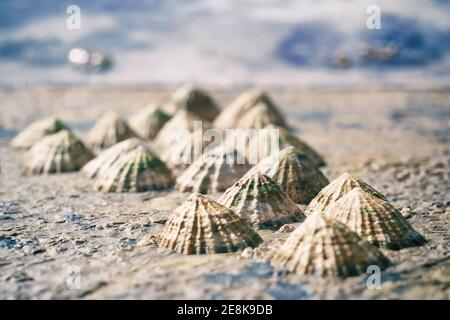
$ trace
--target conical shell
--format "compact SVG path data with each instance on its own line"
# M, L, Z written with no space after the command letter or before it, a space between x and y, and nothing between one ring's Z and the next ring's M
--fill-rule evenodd
M289 237L279 250L274 255L271 261L273 266L279 270L285 270L302 275L335 276L344 277L351 276L367 272L367 268L372 265L376 265L382 270L389 265L389 261L377 248L370 245L367 241L363 240L354 232L338 221L324 217L322 214L316 213L307 218Z
M242 128L249 127L249 123L252 119L245 116L251 113L256 114L262 118L269 119L272 124L287 128L287 124L282 115L269 97L262 91L258 89L254 89L243 93L238 97L218 115L214 121L214 127L219 129ZM251 111L256 105L257 107L255 111Z
M155 140L155 144L163 150L189 135L189 134L193 133L196 128L205 130L210 127L210 123L200 118L194 114L183 110L181 110L174 115L163 127L159 132Z
M317 166L321 166L325 165L323 158L310 146L295 136L289 133L289 131L281 127L278 127L271 124L262 129L257 131L255 135L250 139L249 146L249 151L252 152L252 147L257 146L259 147L255 151L260 159L260 160L274 153L271 146L275 146L274 142L278 142L277 147L281 150L287 147L292 146L296 148L306 156ZM273 141L274 139L278 139L278 141ZM264 150L260 150L261 147Z
M312 214L314 211L323 212L326 208L345 195L355 187L360 187L365 191L379 198L387 201L384 196L369 185L354 177L347 173L344 173L339 177L334 180L321 190L314 199L310 202L308 206L305 210L306 215Z
M170 187L172 183L172 176L170 171L161 160L150 152L149 149L139 145L138 147L120 156L108 171L102 172L102 174L98 175L94 183L94 190L108 192L140 192L152 190L161 190Z
M10 144L13 148L18 149L28 149L32 147L35 143L39 141L46 136L56 133L62 130L70 130L68 126L63 122L56 117L50 116L35 122L30 125L22 131L12 140Z
M259 235L254 231L238 216L231 210L211 199L198 193L194 193L174 211L166 223L159 237L159 246L183 254L201 254L228 253L249 247L255 247L264 242Z
M186 85L181 87L174 92L169 103L166 107L167 108L174 113L181 110L184 110L192 113L204 120L211 121L219 114L220 110L217 105L213 98L203 91L190 85Z
M129 138L103 151L95 158L90 161L83 167L81 171L85 176L89 178L93 178L104 173L108 171L119 158L124 154L141 146L145 148L149 148L145 143L145 142L138 138Z
M129 124L133 131L141 138L145 140L151 140L155 138L157 134L160 130L171 117L166 112L162 111L160 107L155 105L149 105L142 110L138 112L129 119Z
M358 186L334 203L329 206L325 211L325 215L343 223L363 238L373 245L395 250L423 244L425 240L394 207L387 202L366 192Z
M25 174L50 174L66 172L77 171L90 160L93 158L93 155L74 134L67 130L62 130L52 135L46 136L40 141L34 144L32 148L24 155L22 172Z
M176 189L182 192L215 193L224 191L231 186L237 181L252 167L246 163L245 158L236 150L232 148L228 148L224 145L219 146L206 152L186 169L176 180Z
M298 203L307 203L317 195L323 187L328 184L328 180L318 168L303 154L293 147L288 147L273 155L266 158L248 172L248 174L259 172L268 176L280 185L283 191L287 193L291 199Z
M299 208L281 189L279 185L267 176L257 172L252 175L246 175L231 187L219 198L218 202L233 210L237 214L243 218L248 224L256 228L277 228L284 224L303 220L304 216Z
M132 137L136 137L136 135L128 125L126 121L122 118L115 112L108 112L102 117L97 121L93 128L89 132L86 140L89 147L94 151L99 152L112 146L117 143Z
M284 123L279 119L281 119L277 113L273 112L273 110L268 108L266 104L262 103L259 103L252 108L239 119L235 123L234 128L253 129L261 129L269 125L276 125L280 126Z

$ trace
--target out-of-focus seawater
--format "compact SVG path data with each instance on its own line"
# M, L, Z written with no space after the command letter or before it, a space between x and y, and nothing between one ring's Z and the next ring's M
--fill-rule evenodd
M375 1L347 0L199 0L195 1L179 0L166 1L152 0L113 0L96 1L86 0L64 1L1 0L0 5L0 86L20 86L31 84L109 83L114 84L167 84L189 82L219 85L259 84L264 85L391 85L402 84L447 86L450 82L450 1L389 0ZM104 72L86 72L73 67L67 60L70 49L78 47L106 53L113 60L113 67ZM81 30L66 29L67 6L77 4L81 10ZM367 7L374 4L381 8L381 30L370 30L366 27Z

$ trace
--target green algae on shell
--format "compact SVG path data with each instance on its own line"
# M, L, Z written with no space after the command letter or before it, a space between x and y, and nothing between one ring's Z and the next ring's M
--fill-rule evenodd
M108 171L120 157L124 154L141 146L150 150L150 147L142 140L138 138L130 138L126 140L121 142L120 142L101 152L98 156L86 163L81 170L82 174L91 179Z
M276 251L271 259L272 264L278 271L286 271L302 275L307 275L345 277L366 273L369 266L376 265L382 270L386 268L390 263L383 253L366 241L361 239L358 235L342 223L333 219L328 218L319 213L315 213L310 216L291 234L283 245Z
M33 147L24 154L22 172L25 174L53 174L57 173L77 171L95 156L85 147L82 141L71 132L67 130L63 130L45 137L41 140L33 145Z
M141 138L147 140L151 140L155 138L160 129L164 126L166 122L170 120L171 116L164 112L159 106L155 105L150 105L135 113L129 120L129 124L133 131Z
M109 169L96 177L94 184L94 190L108 192L140 192L154 190L163 190L168 188L172 185L173 179L170 171L163 162L148 149L142 146L139 146L134 149L121 155Z
M288 147L264 159L248 172L249 175L259 172L268 176L280 185L283 191L287 193L289 197L297 203L307 204L319 193L322 188L328 184L328 180L318 168L313 164L309 158L293 147Z
M251 175L247 175L242 178L232 186L219 198L218 202L233 210L237 214L243 218L248 224L255 228L278 228L284 224L303 220L304 216L299 207L291 200L287 194L282 191L279 185L267 176L257 172Z
M321 190L314 199L310 202L308 206L305 210L305 214L307 215L311 214L316 211L322 212L329 206L338 200L352 190L353 188L358 187L362 188L365 191L383 200L386 200L385 196L366 183L348 173L345 173L340 176L334 180Z
M122 118L118 113L114 112L108 112L97 121L94 126L89 132L86 140L89 147L96 152L100 152L120 142L129 138L136 137L136 135L132 129L129 126L125 119Z
M28 127L23 130L12 140L10 144L12 148L19 149L28 149L32 147L35 143L39 141L46 136L51 135L58 132L62 130L70 130L67 124L62 121L56 117L50 116L32 123Z
M255 247L263 242L262 238L252 229L237 215L233 211L208 197L197 193L194 193L174 211L165 224L163 229L158 238L159 246L165 249L183 254L190 255L222 253L231 253L249 247Z
M361 237L373 245L389 249L398 250L407 247L422 245L425 241L422 235L415 230L399 211L386 201L379 198L365 191L361 187L356 187L338 200L327 207L324 214L343 223L358 234Z

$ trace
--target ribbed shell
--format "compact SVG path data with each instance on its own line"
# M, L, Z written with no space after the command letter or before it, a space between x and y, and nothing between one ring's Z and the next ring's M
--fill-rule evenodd
M298 203L307 203L317 195L323 187L328 184L328 180L323 174L307 157L294 147L288 147L275 154L264 159L250 170L248 174L259 172L268 176L280 185L283 191L287 193L291 199Z
M161 190L170 187L172 183L172 176L170 171L161 160L150 152L149 149L139 145L138 147L122 155L112 166L109 170L104 172L100 175L98 175L94 183L94 190L108 192L140 192L152 190Z
M167 221L159 237L159 246L169 250L188 255L197 254L230 253L248 247L255 247L264 242L259 235L253 230L237 215L231 210L211 199L198 193L194 193L174 211Z
M256 228L277 228L284 224L302 220L305 217L299 208L281 189L279 185L267 176L257 172L252 175L245 176L232 186L219 198L218 202L233 210L237 214L243 218L248 224Z
M258 131L250 140L249 147L259 146L254 151L262 159L272 154L273 152L271 146L273 146L273 140L278 138L279 151L287 147L292 146L296 148L305 155L317 166L321 166L325 165L323 158L310 146L295 136L289 133L289 131L283 128L272 125L268 125L263 129ZM251 147L249 151L253 151ZM261 147L264 150L260 150Z
M166 122L170 120L171 116L166 113L162 111L160 107L156 105L149 105L143 109L138 112L129 119L129 124L133 131L141 138L147 140L151 140L155 138L160 129L164 126Z
M287 124L282 115L266 93L258 89L252 89L242 94L233 101L225 108L221 112L214 121L214 127L219 129L240 128L249 128L249 125L262 125L261 118L270 119L270 122L265 124L273 123L272 124L287 128ZM252 119L247 114L253 114L253 116L257 115L260 119L251 124ZM251 110L257 107L254 111Z
M70 130L68 126L63 122L55 117L51 116L37 121L31 124L17 135L10 143L11 147L18 149L28 149L32 147L35 143L39 141L46 136L51 135L58 132L62 130Z
M182 192L215 193L224 191L231 186L237 181L252 167L246 163L240 164L236 159L246 159L237 150L221 145L205 153L187 168L176 180L176 189ZM234 158L234 162L229 160Z
M186 136L186 135L194 132L196 125L204 130L208 129L210 127L210 123L200 118L194 114L183 110L181 110L174 115L163 127L159 132L155 140L156 145L164 150Z
M363 189L356 187L340 199L328 207L325 211L325 215L343 223L373 245L390 249L396 250L411 246L415 246L423 244L425 240L394 207L387 202L364 191Z
M369 185L354 177L347 173L344 173L339 177L334 180L321 190L314 199L313 199L305 210L305 213L307 216L315 211L322 212L329 206L352 190L353 188L358 187L362 188L365 191L381 199L386 200L384 196Z
M90 160L94 157L93 155L74 134L67 130L62 130L52 135L46 136L40 141L34 144L32 148L24 155L22 171L25 174L52 174L66 172L77 171Z
M89 147L94 151L99 152L112 146L122 141L132 137L136 137L136 134L132 130L127 123L125 119L121 118L116 112L108 112L97 121L93 128L89 132L86 140Z
M90 161L83 167L81 171L86 177L90 178L94 178L99 175L103 173L108 171L119 158L124 154L140 146L148 148L144 141L138 138L130 138L126 140L118 143L107 149L103 151L95 158Z
M372 246L340 222L325 217L319 213L315 213L307 218L288 238L279 250L276 251L271 261L273 266L279 270L285 270L302 275L333 276L346 277L366 273L369 266L375 265L383 269L389 265L389 261L377 248Z
M174 113L180 110L184 110L190 112L194 114L200 118L208 121L212 121L219 114L220 110L213 98L203 91L190 85L185 85L174 92L167 108L172 110Z

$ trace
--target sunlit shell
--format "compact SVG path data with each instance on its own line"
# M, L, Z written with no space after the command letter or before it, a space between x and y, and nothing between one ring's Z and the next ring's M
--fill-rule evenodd
M169 121L171 117L166 113L162 111L160 107L156 105L149 105L143 109L138 112L129 119L129 125L138 136L143 139L150 140L154 139L157 134L167 121Z
M345 195L355 187L360 187L365 191L381 199L386 200L384 196L369 185L354 177L347 173L344 173L339 177L334 180L321 190L314 199L310 202L308 206L305 210L305 214L308 215L314 212L314 211L323 212L326 208Z
M278 109L266 93L258 89L254 89L245 92L238 97L219 114L214 121L214 127L219 129L240 128L240 127L249 128L249 123L253 120L245 115L254 114L261 116L260 118L270 119L270 122L265 124L266 125L270 123L276 125L287 128L286 122ZM252 109L256 107L257 107L253 112ZM262 122L260 121L258 125L261 125Z
M198 193L194 193L174 211L167 221L159 237L159 247L184 254L201 254L228 253L249 247L256 247L263 241L259 235L253 230L237 215L231 210L211 199Z
M267 105L263 103L259 103L252 108L239 119L235 123L234 128L253 129L261 129L269 125L282 125L282 122L278 113L273 112L273 110L267 107Z
M305 217L299 208L281 189L279 185L267 176L257 172L252 175L247 175L242 178L232 186L219 198L218 202L233 210L237 214L243 218L247 223L256 228L277 228L284 224L302 220Z
M173 179L170 171L161 160L150 152L149 149L139 145L138 147L120 156L108 171L102 172L102 174L98 175L94 183L94 190L108 192L140 192L152 190L160 190L165 189L171 186Z
M68 126L63 122L55 117L51 116L37 121L31 124L17 135L11 142L10 144L13 148L20 149L28 149L32 147L35 143L39 141L46 136L56 133L62 130L70 130Z
M327 207L324 214L343 223L373 245L395 250L423 244L425 240L394 207L386 201L366 192L358 186L334 203Z
M129 138L103 151L95 158L90 161L83 167L81 171L86 177L90 178L94 178L99 175L109 170L114 163L124 154L140 146L148 148L144 141L137 138Z
M97 121L93 128L89 132L86 140L89 147L94 151L99 152L112 146L117 143L132 137L135 137L136 135L128 125L126 121L122 118L115 112L108 112L102 117Z
M306 204L318 194L322 188L328 184L328 180L323 174L307 157L294 147L288 147L275 154L268 157L263 160L249 171L248 174L259 172L268 176L280 185L283 191L287 193L291 199L298 203L302 203Z
M63 130L51 135L47 136L38 142L34 144L32 148L24 155L22 172L25 174L50 174L66 172L77 171L89 161L93 158L93 155L74 134L67 130Z
M171 98L171 100L166 107L170 112L175 113L180 110L184 110L190 112L194 114L200 118L208 121L212 121L219 114L220 110L213 98L203 91L190 85L186 85L181 87L174 92Z
M260 160L272 154L278 150L281 150L287 147L292 146L296 148L305 155L317 166L321 166L325 165L323 158L310 146L295 136L289 133L289 131L283 128L272 125L268 125L263 129L257 131L255 135L252 136L249 143L249 152L253 151L257 152L257 156ZM256 145L258 149L254 149ZM248 156L252 158L252 155Z
M237 150L222 145L206 152L186 169L176 180L176 189L182 192L214 193L224 191L231 186L237 181L252 167L246 163L245 157L240 154Z
M206 130L210 127L210 123L187 111L181 110L174 115L163 127L159 132L155 140L155 145L156 145L163 150L184 138L188 135L190 135L196 130L200 132L200 129Z
M319 213L315 213L307 218L288 238L281 248L276 251L271 260L273 266L279 270L284 270L302 275L333 276L346 277L366 273L368 267L373 265L377 266L382 270L389 265L389 261L377 248L372 246L366 241L361 239L358 235L343 224L333 219L327 218Z

